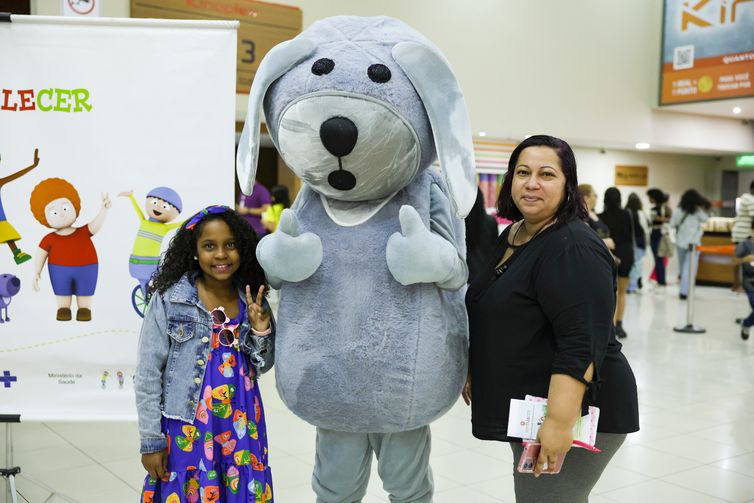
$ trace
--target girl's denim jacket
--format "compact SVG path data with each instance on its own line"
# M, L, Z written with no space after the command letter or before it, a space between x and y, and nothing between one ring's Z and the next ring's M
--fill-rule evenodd
M161 417L178 419L190 424L194 420L200 398L201 387L207 366L211 345L212 325L210 313L202 306L192 277L187 274L162 294L155 292L146 312L139 340L136 372L134 380L140 437L140 453L158 452L167 447L167 442L161 430ZM272 333L266 336L256 336L251 333L248 317L244 314L242 324L239 328L240 350L247 355L257 374L261 374L273 367L275 324L272 314L270 318ZM269 311L269 306L265 298L262 305ZM245 294L239 290L239 297L245 301Z

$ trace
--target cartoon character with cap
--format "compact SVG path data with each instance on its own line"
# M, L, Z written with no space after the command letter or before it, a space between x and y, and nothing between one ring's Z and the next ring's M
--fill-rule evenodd
M133 195L133 191L119 193L119 197L129 197L140 221L140 224L129 261L129 272L133 278L137 279L142 296L146 297L147 287L152 275L158 267L160 259L161 244L166 234L173 229L181 226L183 222L171 223L182 212L182 200L176 191L168 187L156 187L147 194L145 206L146 218Z

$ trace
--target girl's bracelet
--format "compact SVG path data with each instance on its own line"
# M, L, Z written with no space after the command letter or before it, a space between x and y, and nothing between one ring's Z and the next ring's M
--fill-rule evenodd
M269 327L266 330L262 331L258 331L252 327L251 330L254 335L259 336L266 336L270 334L271 334L271 326L267 326Z

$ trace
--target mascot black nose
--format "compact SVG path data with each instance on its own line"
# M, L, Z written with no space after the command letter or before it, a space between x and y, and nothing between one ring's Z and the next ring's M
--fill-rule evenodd
M20 287L20 281L17 277L13 277L10 281L10 285L17 288Z
M337 116L326 120L322 124L320 128L320 138L325 148L333 155L337 157L343 157L351 153L356 144L358 137L358 130L355 124L349 119L344 117Z

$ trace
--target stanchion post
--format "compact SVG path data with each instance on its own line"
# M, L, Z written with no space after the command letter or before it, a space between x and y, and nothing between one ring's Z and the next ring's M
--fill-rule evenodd
M693 243L688 245L688 253L687 255L689 259L688 273L689 289L687 297L687 307L686 326L674 327L674 332L689 333L705 333L706 329L694 326L693 322L694 312L694 304L695 284L696 280L694 272L694 266L697 252L696 247ZM680 264L681 268L684 264Z

